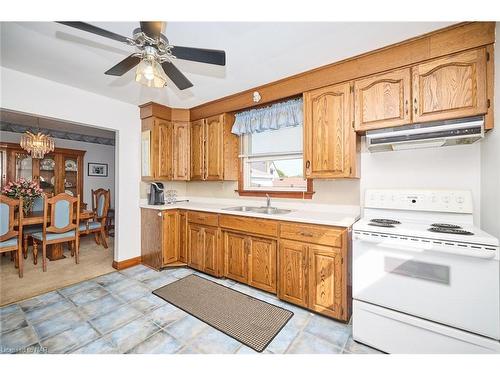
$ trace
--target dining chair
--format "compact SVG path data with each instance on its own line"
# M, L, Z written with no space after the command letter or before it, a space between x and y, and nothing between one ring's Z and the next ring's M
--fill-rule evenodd
M42 230L31 234L33 241L33 249L34 257L37 257L38 251L38 244L42 243L42 266L44 273L47 269L46 250L46 246L68 242L71 250L71 254L75 256L75 263L79 264L79 231L80 209L80 196L74 197L64 192L53 197L44 200L44 218Z
M94 212L94 216L93 220L90 220L85 223L80 223L80 232L86 234L95 233L95 241L99 246L102 242L104 249L108 248L105 231L110 201L110 189L106 190L101 188L96 190L91 190L92 198L92 211Z
M0 253L16 251L16 255L15 262L18 267L19 273L19 278L23 277L22 235L22 228L23 210L22 197L18 200L10 198L0 194ZM16 221L15 217L16 207L19 213ZM17 220L18 229L14 230Z
M24 259L27 259L29 242L28 242L29 236L33 233L42 231L43 224L34 224L28 225L23 227L23 255ZM32 212L42 212L44 209L44 202L47 196L44 192L40 197L36 197L33 202ZM36 259L34 256L34 264L36 264Z

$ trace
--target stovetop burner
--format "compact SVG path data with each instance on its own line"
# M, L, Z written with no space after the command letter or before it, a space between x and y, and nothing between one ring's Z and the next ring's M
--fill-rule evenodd
M367 224L371 226L382 227L387 227L394 228L395 226L395 225L388 223L375 222L371 222Z
M441 228L456 229L461 229L461 226L455 224L441 223L434 223L430 225L432 226L431 227Z
M453 234L464 235L472 235L475 233L461 229L452 228L442 227L433 227L435 226L428 228L428 231L439 233Z
M372 219L371 218L370 223L379 224L383 224L381 226L398 224L402 224L399 221L390 219L379 219L375 218L377 219ZM374 224L370 224L372 225Z

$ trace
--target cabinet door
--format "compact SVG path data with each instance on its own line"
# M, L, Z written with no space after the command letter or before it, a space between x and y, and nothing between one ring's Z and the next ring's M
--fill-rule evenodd
M158 135L158 148L157 152L158 158L156 162L156 171L155 178L161 178L172 179L172 161L173 157L172 134L172 125L170 122L158 119L157 118L156 123Z
M178 241L179 261L187 264L187 216L185 211L179 211L178 218L178 224L179 232Z
M205 167L205 180L223 180L223 135L224 115L220 116L215 116L211 117L206 120L205 145L205 158L206 162Z
M304 132L304 173L307 178L326 178L347 177L351 172L350 168L351 152L357 152L352 146L351 136L353 136L350 121L351 104L350 85L348 83L327 87L304 93L304 111L305 115Z
M302 306L307 307L307 247L304 243L293 241L281 240L279 246L279 298L286 301Z
M366 130L382 128L407 124L411 122L410 103L411 88L410 77L410 68L395 71L365 78L354 82L355 122L355 130Z
M190 135L191 143L191 167L190 180L204 180L204 124L205 120L199 120L191 123Z
M277 250L276 241L273 240L255 237L250 237L249 240L248 275L248 283L252 286L272 293L276 293L276 254Z
M413 122L429 121L478 115L487 113L486 82L486 52L484 48L476 50L469 51L455 55L445 57L412 67L413 81Z
M189 132L189 124L186 122L177 122L173 124L173 180L189 180L190 158L190 150L189 143L190 145Z
M204 230L204 272L205 272L214 276L220 276L219 266L221 263L221 252L219 246L219 232L218 228L206 227Z
M249 240L248 236L229 232L224 232L224 249L225 265L224 276L243 283L248 283L248 250Z
M318 245L308 245L309 255L309 308L322 314L338 319L346 319L345 313L347 309L344 306L345 297L343 292L345 283L343 269L341 249Z
M163 218L163 231L162 235L163 239L162 241L163 251L163 264L167 264L174 263L178 261L178 243L177 239L178 235L177 216L177 211L168 210L162 212Z
M196 225L188 224L188 246L187 250L188 258L188 265L192 268L203 271L204 267L204 237L203 228Z

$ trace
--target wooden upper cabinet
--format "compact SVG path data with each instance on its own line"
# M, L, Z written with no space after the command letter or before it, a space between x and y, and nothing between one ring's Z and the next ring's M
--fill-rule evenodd
M486 49L479 49L448 56L417 65L412 68L413 84L413 122L438 120L471 116L487 113L486 76Z
M172 179L172 159L173 155L172 136L172 124L171 122L159 119L155 119L155 125L157 137L155 154L157 159L154 158L154 164L156 167L155 178L159 178Z
M204 180L204 158L205 120L202 119L191 123L190 135L191 143L191 167L190 180Z
M307 307L307 257L307 246L300 242L285 240L280 240L279 251L279 264L280 270L278 295L280 299L302 306Z
M224 148L223 137L224 115L214 116L206 119L205 142L205 180L222 180L224 171L223 168L223 146Z
M354 123L355 121L355 129L363 131L378 128L397 126L407 124L411 121L410 105L411 97L411 78L410 69L406 68L378 75L365 78L354 82L355 109Z
M276 240L256 237L248 237L247 243L248 249L248 285L273 293L276 293L277 288L276 284L277 272L276 267L277 249Z
M355 173L356 147L356 136L351 125L352 104L349 83L326 87L304 93L304 173L307 178L327 178L350 177Z
M248 236L241 234L227 232L223 232L224 243L225 265L224 276L243 283L248 283Z
M174 263L178 261L179 254L178 247L178 215L177 211L174 210L162 211L163 226L162 230L163 256L163 264L167 264Z
M173 151L173 166L172 168L173 180L189 180L190 170L190 130L188 122L174 122L172 127Z
M322 314L338 319L345 320L347 313L346 309L344 308L346 297L344 292L345 288L346 276L343 270L343 263L341 249L326 246L316 245L308 245L309 253L309 308Z

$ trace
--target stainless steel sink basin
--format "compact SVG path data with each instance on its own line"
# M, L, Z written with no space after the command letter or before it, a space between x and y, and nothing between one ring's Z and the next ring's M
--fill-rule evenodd
M233 207L223 208L223 210L232 211L247 212L251 212L267 214L271 215L286 214L290 213L292 211L287 209L282 209L274 207L263 207L243 206L239 206L237 207Z
M245 206L236 206L238 207L234 207L222 208L222 210L233 211L238 211L242 212L253 211L256 209L259 209L259 207Z

